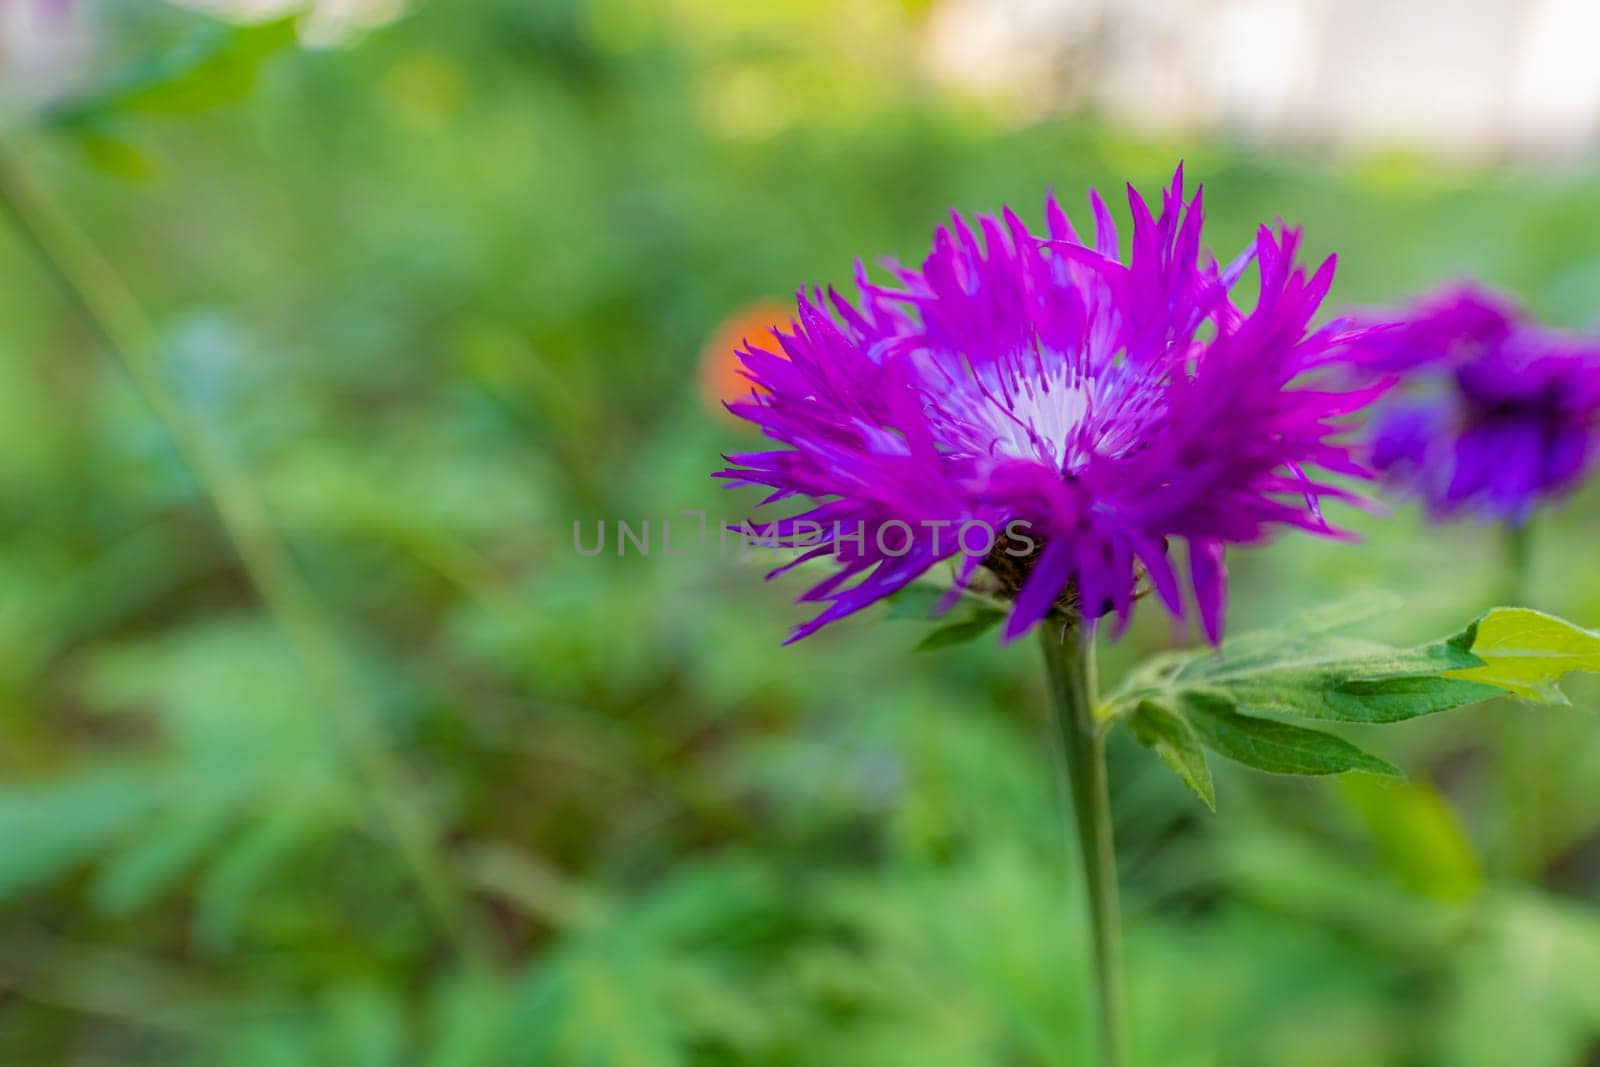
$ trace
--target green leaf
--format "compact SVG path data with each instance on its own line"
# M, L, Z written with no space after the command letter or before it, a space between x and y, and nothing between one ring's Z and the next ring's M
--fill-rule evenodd
M1494 608L1454 640L1465 641L1482 665L1450 672L1449 678L1497 688L1534 702L1564 704L1568 702L1556 683L1572 671L1600 672L1600 635L1561 619L1527 608Z
M1163 653L1131 671L1097 713L1103 722L1127 718L1138 739L1153 749L1196 790L1193 754L1180 747L1187 737L1171 720L1184 722L1204 746L1241 763L1275 773L1326 774L1359 769L1392 776L1397 770L1340 738L1278 721L1273 715L1360 724L1399 722L1509 694L1537 701L1566 702L1556 683L1571 670L1600 671L1600 634L1525 608L1495 608L1451 638L1405 649L1336 636L1328 632L1376 608L1341 606L1310 613L1278 630L1242 635L1216 649Z
M174 817L170 816L145 829L101 867L90 885L90 901L101 914L118 917L127 915L151 902L180 878L226 830L232 813L226 808L218 806L200 809Z
M1381 779L1363 775L1352 775L1342 780L1342 792L1367 828L1384 861L1399 882L1411 891L1439 900L1464 900L1474 895L1482 886L1482 871L1468 835L1438 790L1428 782Z
M92 127L118 114L192 114L229 104L244 98L252 90L266 61L295 42L295 19L285 18L244 26L215 25L171 51L133 63L110 76L102 85L55 108L45 120L56 127Z
M1004 617L1003 613L989 609L974 609L968 618L943 626L929 633L916 647L916 651L927 651L945 648L969 642L982 636L994 628Z
M156 789L148 776L110 769L64 774L54 781L15 784L0 791L0 859L0 903L42 885L99 855L148 813L153 805Z
M954 608L946 613L939 613L940 603L952 594L951 587L915 581L889 597L886 621L925 621L943 617L946 622L926 635L916 647L916 651L931 651L969 642L986 634L1005 617L1005 612L987 599L969 592L960 592Z
M1273 773L1311 775L1335 774L1355 770L1398 776L1401 772L1386 762L1333 735L1271 720L1236 713L1226 696L1199 692L1185 693L1182 705L1186 718L1211 750L1242 764Z
M1307 718L1354 723L1393 723L1470 704L1499 695L1496 687L1452 673L1482 665L1466 635L1400 651L1371 643L1326 636L1303 624L1298 628L1247 635L1226 643L1216 654L1191 653L1176 659L1170 657L1136 671L1113 699L1112 714L1129 712L1143 697L1199 690L1224 692L1237 707L1248 712L1283 713ZM1327 625L1332 612L1317 625Z
M932 617L934 609L946 591L932 585L918 582L904 587L889 597L887 619L893 621L926 620Z
M292 808L276 810L241 832L208 869L198 888L193 932L197 943L210 950L219 950L231 944L246 916L252 899L265 882L281 874L288 858L315 837L317 829L313 813Z
M1263 672L1229 687L1230 693L1245 710L1289 713L1301 717L1345 722L1378 724L1398 722L1482 701L1497 695L1495 688L1472 681L1434 675L1378 672L1376 677L1352 677L1350 665L1336 664L1331 666ZM1358 674L1369 668L1357 667Z
M1193 727L1179 715L1154 702L1144 701L1139 704L1129 721L1129 725L1137 739L1156 754L1211 811L1216 811L1214 785L1206 762L1202 741Z
M1290 631L1252 634L1225 643L1215 656L1194 656L1180 671L1181 677L1245 680L1289 669L1335 669L1347 675L1369 678L1429 674L1451 669L1464 669L1481 664L1467 645L1457 643L1459 637L1399 651L1376 643Z
M86 127L78 131L77 144L86 159L95 167L119 179L130 182L145 181L156 171L150 156L132 143L99 130Z

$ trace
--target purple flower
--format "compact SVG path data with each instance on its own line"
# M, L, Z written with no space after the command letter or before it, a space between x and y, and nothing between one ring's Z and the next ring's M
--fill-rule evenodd
M955 593L980 577L1013 602L1005 633L1009 640L1056 610L1127 621L1135 599L1149 587L1181 618L1189 587L1210 641L1220 640L1226 587L1224 546L1257 541L1276 525L1332 534L1318 501L1349 493L1312 477L1309 467L1356 477L1365 473L1337 437L1339 418L1366 405L1382 387L1353 388L1321 374L1351 335L1336 325L1308 330L1335 271L1331 257L1309 278L1295 263L1299 231L1262 228L1244 253L1226 267L1200 254L1201 193L1185 203L1180 167L1156 217L1130 187L1133 239L1125 262L1112 215L1096 193L1090 197L1097 230L1093 242L1081 240L1053 196L1046 203L1047 235L1036 236L1010 211L940 227L921 270L890 264L898 286L876 284L858 263L856 305L834 292L799 295L797 319L771 350L749 344L739 355L758 391L729 408L789 448L732 456L720 478L771 489L763 504L808 497L814 506L769 526L777 543L807 548L795 562L830 556L838 568L801 598L828 606L789 637L795 641L904 587L941 560L954 561ZM1253 260L1260 270L1260 296L1248 315L1232 302L1230 291ZM1172 558L1176 541L1187 542L1187 565Z
M1584 338L1539 326L1507 299L1464 284L1426 297L1399 316L1400 324L1371 333L1356 347L1355 358L1377 372L1402 374L1408 385L1376 417L1372 438L1372 464L1391 480L1420 495L1433 515L1444 518L1464 511L1495 520L1521 524L1540 501L1557 497L1579 484L1600 449L1600 339Z

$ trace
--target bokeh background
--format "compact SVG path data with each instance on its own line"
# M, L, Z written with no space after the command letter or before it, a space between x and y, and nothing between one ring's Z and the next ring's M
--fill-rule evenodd
M318 0L316 4L0 1L0 173L8 204L0 262L0 1065L1071 1065L1087 1063L1086 948L1033 650L988 641L916 654L925 625L870 614L783 650L798 582L761 582L761 560L661 551L662 522L692 541L691 508L736 521L755 502L711 483L718 454L752 442L713 402L728 380L725 348L803 283L848 283L854 257L918 257L944 212L1013 206L1035 222L1047 187L1078 206L1088 186L1156 188L1179 158L1207 188L1211 246L1226 257L1275 216L1303 225L1312 254L1341 254L1334 304L1381 304L1468 273L1509 290L1555 324L1585 327L1600 313L1600 82L1587 3L931 0ZM1572 683L1573 708L1486 706L1361 737L1412 779L1279 780L1218 765L1221 814L1212 817L1125 736L1110 751L1128 922L1133 1054L1140 1065L1571 1065L1600 1063L1600 689ZM1507 553L1496 529L1432 526L1401 501L1385 515L1342 514L1365 538L1356 546L1299 538L1233 557L1235 631L1374 588L1405 598L1367 628L1407 643L1448 634L1503 595ZM1535 521L1530 602L1589 624L1600 622L1600 497L1593 488ZM1103 676L1190 636L1149 612L1103 659ZM39 234L111 328L112 349L21 233ZM616 555L616 522L653 525L652 552ZM573 523L611 525L601 556L574 551ZM1490 770L1507 744L1533 769L1509 787Z

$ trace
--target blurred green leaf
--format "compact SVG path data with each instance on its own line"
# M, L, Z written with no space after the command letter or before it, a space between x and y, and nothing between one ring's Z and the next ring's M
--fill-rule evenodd
M55 878L100 854L113 840L148 814L157 790L145 777L125 770L90 770L48 782L12 785L0 791L0 891L1 901Z
M77 144L87 160L100 170L125 181L136 182L148 179L156 169L150 155L128 140L87 126L75 130Z
M948 592L928 583L914 582L899 590L888 598L886 619L899 621L910 620L925 620L933 617L934 608Z
M494 1067L505 1062L507 1036L511 1028L506 983L491 976L451 975L437 983L431 993L429 1021L433 1042L425 1067Z
M1441 1019L1446 1028L1439 1059L1456 1067L1498 1067L1507 1062L1559 1066L1592 1061L1600 1025L1600 995L1593 976L1600 971L1600 928L1594 910L1551 894L1519 893L1490 899L1475 919L1475 935L1460 945L1450 962L1453 994Z
M399 1067L408 1061L407 1007L395 990L376 986L370 983L356 983L326 993L330 1017L327 1062L354 1067Z
M1429 783L1352 775L1342 779L1342 792L1362 819L1387 865L1402 885L1422 895L1443 900L1464 900L1474 895L1482 886L1482 871L1468 836L1438 790Z
M163 819L147 827L100 868L91 886L91 899L97 908L108 915L124 915L148 904L167 889L201 858L227 826L233 814L225 808L218 806L191 810Z
M200 943L213 950L222 950L231 944L256 893L286 866L288 858L298 849L315 839L320 829L307 812L291 809L268 813L229 842L209 866L199 888L195 918L195 934Z
M1004 613L991 609L977 608L969 611L966 618L937 628L922 639L916 647L916 651L930 651L966 643L981 637L992 630L1004 617Z
M110 75L100 86L55 107L44 117L47 124L60 128L89 127L91 138L104 138L105 134L93 132L95 127L122 113L187 115L230 104L246 97L255 85L262 68L270 58L294 44L296 20L292 17L245 25L215 23L180 46L159 55L137 61Z
M888 610L884 618L888 621L924 621L938 619L943 623L928 633L916 647L916 651L932 651L970 642L986 634L1005 617L1005 611L987 598L965 591L954 591L949 587L930 582L912 582L888 598ZM954 595L954 604L941 614L939 607Z

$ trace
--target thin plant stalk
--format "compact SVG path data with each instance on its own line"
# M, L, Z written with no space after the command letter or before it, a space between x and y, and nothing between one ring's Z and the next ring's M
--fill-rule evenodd
M1544 808L1541 790L1540 726L1534 715L1506 714L1514 709L1503 707L1500 728L1495 734L1498 751L1493 765L1498 769L1505 837L1500 850L1506 876L1537 879L1544 860L1543 826ZM1531 521L1510 521L1504 526L1503 603L1509 606L1529 606L1532 557Z
M1060 746L1066 769L1072 821L1079 841L1093 947L1098 1029L1102 1067L1121 1067L1123 1056L1119 900L1104 740L1096 715L1097 691L1093 629L1078 622L1064 627L1049 620L1039 628Z
M413 778L391 746L376 711L362 696L342 653L339 632L324 613L271 522L266 504L253 482L209 424L191 416L163 379L156 335L140 305L98 251L4 151L0 149L0 211L99 340L121 366L163 426L182 460L192 470L266 609L287 638L336 734L354 761L380 820L412 875L427 907L468 966L481 970L490 966L491 956L463 890L453 876L431 817L416 797Z
M1532 551L1531 520L1507 522L1504 527L1504 604L1508 606L1527 606L1531 573Z

